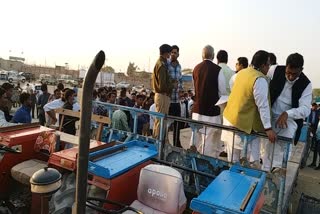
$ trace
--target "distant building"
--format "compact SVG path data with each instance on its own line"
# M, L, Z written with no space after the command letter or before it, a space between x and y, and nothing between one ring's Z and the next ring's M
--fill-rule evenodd
M79 77L79 70L73 70L69 69L64 66L46 67L48 66L30 65L26 64L21 60L19 60L13 57L10 57L12 58L8 60L0 58L0 69L7 70L7 71L14 70L21 72L26 72L31 73L37 78L42 74L49 74L57 77L61 75L62 74L72 75L75 79Z

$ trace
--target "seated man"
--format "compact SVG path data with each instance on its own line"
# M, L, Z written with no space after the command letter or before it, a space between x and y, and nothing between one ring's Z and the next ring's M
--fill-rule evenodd
M19 98L20 102L22 105L16 112L14 115L13 119L12 119L14 123L31 123L32 120L31 115L31 111L32 103L30 94L24 92L24 93L21 94Z

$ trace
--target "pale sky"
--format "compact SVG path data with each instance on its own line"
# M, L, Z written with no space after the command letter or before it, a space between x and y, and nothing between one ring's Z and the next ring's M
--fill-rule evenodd
M203 47L208 44L213 46L216 53L222 48L229 53L229 60L228 65L233 69L238 57L245 56L251 61L252 56L256 51L261 49L275 53L279 64L284 64L288 55L295 52L302 54L305 60L304 72L312 81L314 87L320 87L318 65L320 49L320 1L316 0L216 0L179 1L169 0L156 1L148 0L100 0L83 1L79 0L57 0L53 1L43 0L1 0L1 10L0 57L7 59L9 55L21 56L26 58L27 63L53 66L68 63L70 67L75 69L84 66L88 67L96 53L100 50L106 51L107 64L119 71L125 72L129 62L135 62L141 69L152 70L159 54L159 46L164 43L175 44L180 47L180 62L183 68L192 68L201 61L201 52Z

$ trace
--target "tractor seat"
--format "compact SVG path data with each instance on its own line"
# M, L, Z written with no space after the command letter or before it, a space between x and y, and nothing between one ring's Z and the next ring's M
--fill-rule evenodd
M11 168L11 176L17 181L21 183L26 185L30 185L30 179L35 172L46 167L47 167L47 162L41 160L36 159L32 159L25 161L18 164ZM56 137L55 133L51 132L42 132L38 137L34 145L34 149L36 153L42 153L47 156L49 156L54 150L55 149Z
M130 206L144 213L157 214L181 214L185 210L187 201L184 192L183 182L181 174L176 170L170 167L160 165L152 164L145 167L141 170L140 175L139 183L137 192L138 200L135 200ZM127 211L123 213L129 214L135 212Z
M30 185L30 179L35 172L46 167L47 167L47 163L43 161L35 159L31 159L18 164L14 166L11 170L11 176L17 181L21 183L26 185Z

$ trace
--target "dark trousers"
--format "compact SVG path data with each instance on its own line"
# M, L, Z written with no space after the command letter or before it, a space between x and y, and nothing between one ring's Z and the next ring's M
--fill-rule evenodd
M35 112L35 105L32 105L31 111L32 113L32 118L36 118L34 114Z
M314 144L315 142L313 155L313 159L312 164L316 165L317 161L317 159L318 153L320 158L320 147L319 143L320 145L320 140L316 140L316 138ZM320 163L319 161L319 165L320 167Z
M182 123L178 121L174 121L173 126L173 145L177 147L181 147L182 148L180 140L180 133L181 125ZM181 110L180 103L171 103L169 109L169 115L174 116L181 117Z

